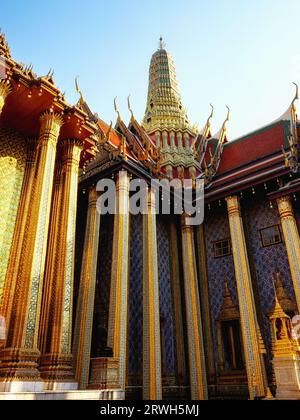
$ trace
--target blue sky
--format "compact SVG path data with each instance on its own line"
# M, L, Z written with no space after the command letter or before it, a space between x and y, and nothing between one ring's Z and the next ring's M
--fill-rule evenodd
M229 139L235 138L274 120L286 110L294 94L293 80L300 83L300 0L185 0L110 0L67 0L61 1L13 0L9 1L0 0L0 25L7 36L14 58L27 64L32 62L37 75L46 74L51 67L55 70L55 81L71 103L78 101L73 79L79 74L81 88L90 107L108 122L115 117L112 100L118 95L119 108L125 121L129 119L126 97L132 94L132 106L138 119L142 119L146 103L149 65L152 53L157 49L159 36L163 35L167 48L174 56L181 93L191 121L203 126L209 114L209 104L213 103L216 109L213 127L216 132L226 115L226 105L230 105L232 111L229 129Z

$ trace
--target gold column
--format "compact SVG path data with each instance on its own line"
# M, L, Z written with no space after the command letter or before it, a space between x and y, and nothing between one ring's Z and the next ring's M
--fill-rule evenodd
M114 219L114 230L111 275L110 298L108 333L108 346L112 348L114 358L119 360L119 371L120 387L125 391L126 383L126 370L127 330L128 295L129 257L129 177L126 171L120 171L118 175L117 182L116 213Z
M186 309L186 316L188 340L189 360L191 400L207 400L208 396L206 372L204 347L201 315L200 300L197 274L193 227L187 223L187 216L182 215L182 246L183 260L184 282Z
M161 133L160 131L156 131L156 144L157 148L160 148L161 146Z
M162 398L161 350L160 329L159 285L158 274L157 240L156 221L156 216L155 193L149 188L148 195L148 207L147 214L143 215L143 400L161 400Z
M86 389L88 385L89 377L90 359L92 335L95 295L99 239L100 225L100 214L97 209L97 205L98 194L95 187L91 187L89 191L89 197L86 228L80 280L76 317L73 348L74 362L76 372L75 376L80 389Z
M12 90L11 86L9 81L4 79L5 80L0 80L0 115L1 115L5 102L6 98L8 95Z
M262 397L266 395L266 390L264 380L265 376L264 372L265 368L262 361L261 354L261 350L259 344L259 328L258 324L254 297L248 257L243 224L241 213L239 198L237 196L227 197L227 203L231 236L234 263L238 294L243 340L250 397L252 399L256 397Z
M177 134L178 148L181 152L183 148L183 137L182 132L178 132Z
M45 292L49 294L44 296L44 309L48 317L42 327L47 337L42 341L43 347L40 349L42 353L40 371L48 389L58 389L66 386L76 388L72 364L71 344L72 322L72 314L75 244L76 215L77 207L78 175L79 161L83 145L81 141L74 139L68 139L60 142L61 162L59 188L57 194L59 199L53 201L53 214L51 222L55 236L53 240L53 248L49 248L45 281Z
M185 385L186 375L186 364L185 360L184 337L184 333L182 313L182 300L181 296L180 275L179 259L178 250L178 240L177 227L175 222L171 222L170 227L170 248L171 276L174 311L176 338L177 373L178 385Z
M26 164L18 212L14 234L7 272L6 274L2 300L0 304L0 314L5 317L7 330L9 327L10 319L13 303L14 294L11 292L15 289L18 272L15 268L19 266L19 262L22 255L22 247L26 226L26 221L28 216L28 212L30 208L30 200L34 176L34 161L35 147L38 139L28 139L28 146Z
M37 381L41 378L37 366L40 353L37 347L41 301L47 242L54 170L57 143L60 130L64 119L58 114L51 112L45 112L40 119L41 125L34 170L34 176L27 220L22 246L21 256L19 264L13 306L8 333L6 347L0 354L1 363L0 368L0 390L22 390L22 383L27 382ZM33 390L42 389L44 384L40 383L40 389L35 382ZM26 389L30 389L28 383Z
M288 256L289 264L295 292L298 309L300 311L300 238L296 220L294 214L292 203L292 199L288 196L280 198L277 201L280 217L286 248Z
M207 369L209 380L210 383L214 383L215 377L215 366L214 357L213 338L212 331L209 292L208 278L207 273L206 256L206 252L204 232L204 226L200 225L197 229L196 237L198 250L197 254L199 263L199 283L203 314L203 325L205 332L204 338Z

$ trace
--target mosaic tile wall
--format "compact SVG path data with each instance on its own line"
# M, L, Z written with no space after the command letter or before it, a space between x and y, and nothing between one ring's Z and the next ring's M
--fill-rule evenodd
M130 224L130 301L128 355L128 374L136 377L140 377L142 373L142 327L143 323L142 318L143 314L142 305L143 294L142 281L143 270L142 261L143 257L142 252L142 216L131 216ZM170 269L169 234L168 225L163 218L157 217L157 229L159 281L160 310L162 331L161 335L164 345L163 375L166 377L171 377L175 376L176 363L175 360L174 322L172 300Z
M169 232L168 220L163 217L157 217L157 230L158 252L159 291L161 324L161 335L163 343L164 353L162 368L163 368L163 375L167 377L174 377L176 372L175 345L175 339L174 335L175 333L173 309L172 291L171 284L170 255Z
M295 297L289 267L285 244L283 243L268 247L263 247L261 242L260 231L262 229L276 224L280 225L280 221L278 211L276 207L271 209L268 201L263 198L259 200L252 200L251 203L243 202L243 210L245 227L248 232L248 239L250 246L249 250L252 254L259 291L259 295L263 318L266 344L270 352L270 345L271 347L270 327L269 321L267 315L274 305L274 288L273 283L274 279L273 275L278 270L281 274L283 284L288 295L295 302Z
M97 357L102 356L101 350L99 354L99 348L103 349L106 345L107 341L107 331L108 327L109 305L110 284L112 255L113 231L114 217L110 215L101 216L100 225L99 247L98 256L97 278L96 285L94 320L92 344L92 356Z
M142 285L143 279L143 265L142 261L143 257L142 230L142 215L130 216L130 261L129 294L130 292L129 305L130 308L129 313L128 350L128 374L141 378L142 372L142 342L143 338L142 334L143 322L143 309L142 305L143 297L143 289Z
M243 218L247 240L249 256L249 260L253 262L253 267L257 281L259 297L259 302L262 314L264 329L263 333L268 352L270 357L271 340L270 327L267 315L274 303L273 274L278 270L281 274L284 286L289 297L295 302L295 298L286 251L284 243L265 248L261 245L260 230L262 229L280 223L278 212L276 208L271 209L268 201L263 198L256 197L256 200L251 199L248 203L245 199L241 202L243 213ZM237 291L234 271L233 256L214 259L213 242L230 238L230 232L226 207L224 205L218 209L207 210L205 224L205 236L207 252L207 264L213 331L213 335L216 366L218 362L216 328L216 323L222 306L224 293L224 281L227 276L230 290L234 302L238 305Z
M9 257L17 215L25 168L26 160L27 147L25 139L15 132L11 130L0 126L0 302L1 300L4 283Z
M207 271L209 287L213 335L215 361L216 367L218 364L217 327L217 320L220 314L224 300L225 282L226 278L228 279L228 283L232 299L238 305L237 291L235 279L233 257L230 256L214 259L214 242L230 238L230 232L226 206L224 204L222 207L210 210L206 210L205 225L205 236L207 259Z

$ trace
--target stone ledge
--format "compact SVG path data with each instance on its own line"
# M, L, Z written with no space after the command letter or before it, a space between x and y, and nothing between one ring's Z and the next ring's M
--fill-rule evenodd
M21 393L0 393L0 400L64 400L92 400L96 401L107 400L125 400L125 393L121 390L102 390L100 391L77 391L55 392L41 392L31 393L27 392Z

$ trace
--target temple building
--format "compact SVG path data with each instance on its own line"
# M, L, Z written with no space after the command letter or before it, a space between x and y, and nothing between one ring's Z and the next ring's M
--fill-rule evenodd
M286 112L279 119L236 140L228 139L227 123L230 118L229 108L218 134L212 134L213 107L201 131L190 122L179 91L173 59L166 49L162 39L151 60L146 111L142 123L136 120L128 97L128 106L131 116L129 124L124 123L115 98L116 124L108 124L91 110L77 83L78 103L73 106L67 103L62 92L56 87L52 72L38 78L31 66L27 67L13 59L5 36L0 34L0 200L0 399L33 395L37 398L178 400L292 398L300 399L300 346L292 326L300 309L300 185L299 124L296 112L297 92ZM199 226L190 225L187 213L163 215L156 211L158 199L150 185L153 180L191 180L194 191L200 179L205 183L205 221ZM114 180L116 187L115 214L100 214L98 181ZM147 183L147 212L135 215L130 212L131 180L141 180Z

